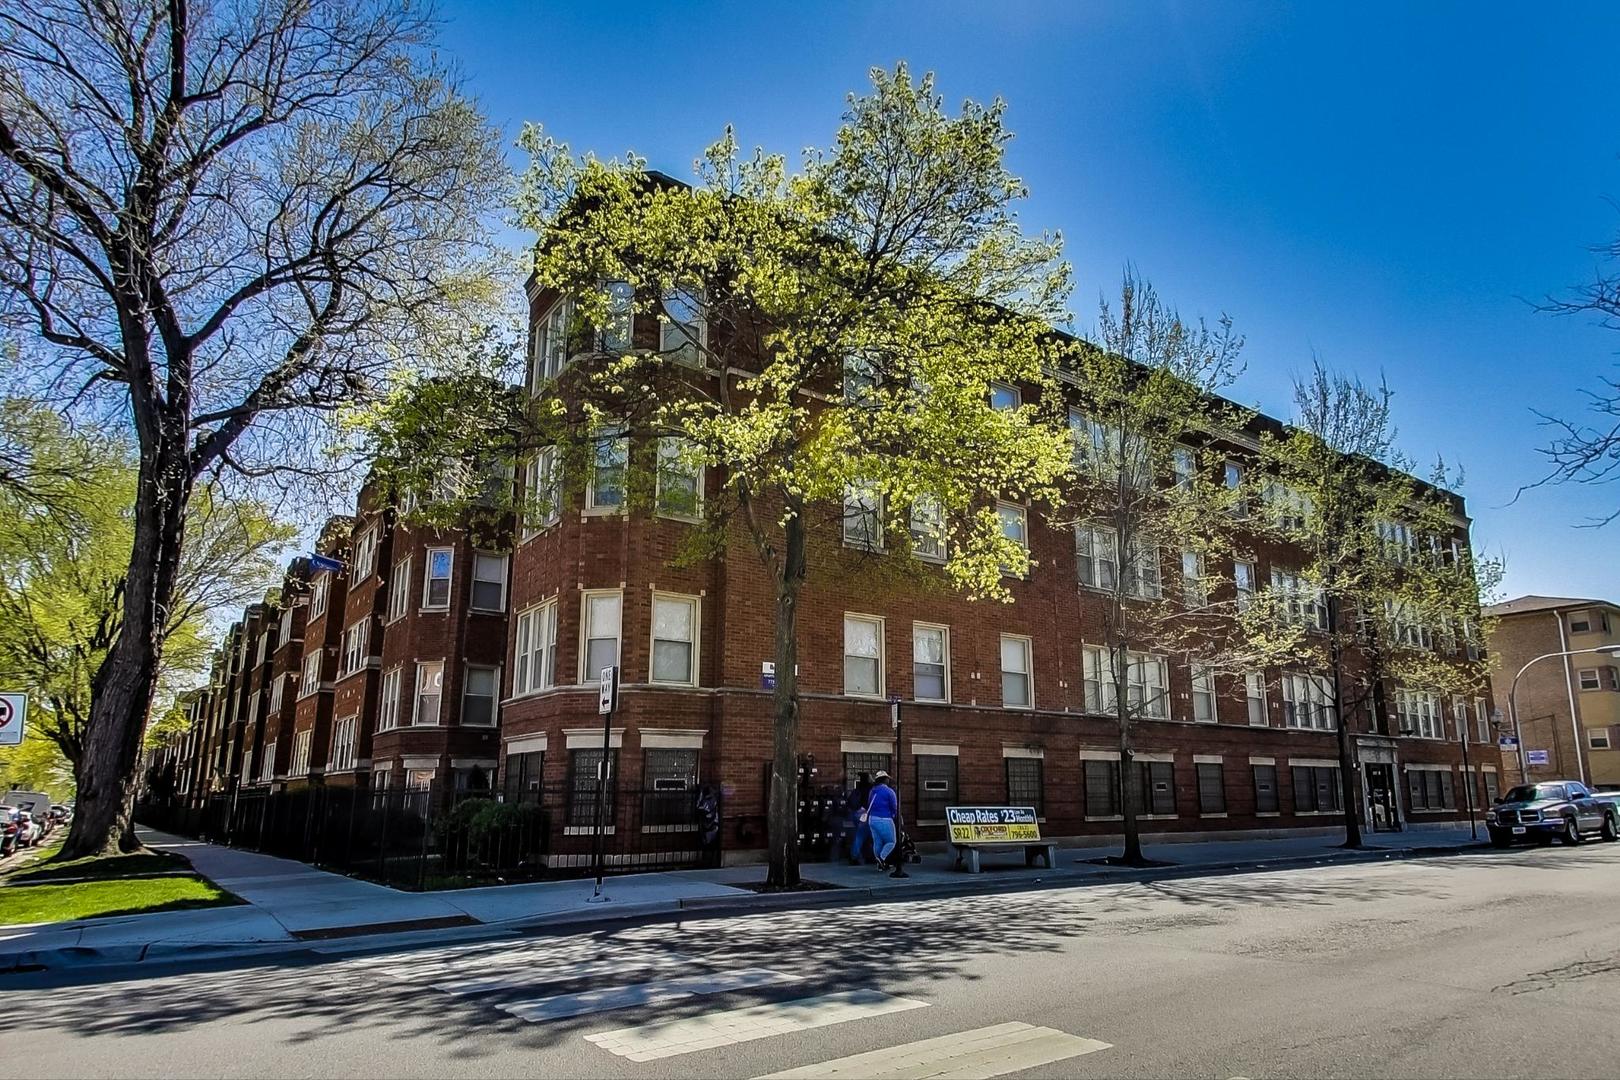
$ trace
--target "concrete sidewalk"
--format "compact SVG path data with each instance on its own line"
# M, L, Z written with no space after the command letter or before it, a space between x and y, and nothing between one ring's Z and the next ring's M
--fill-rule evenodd
M1057 867L1030 869L1013 855L986 856L984 874L969 875L953 868L949 855L929 854L903 880L843 862L803 864L803 877L835 888L780 894L760 894L748 888L764 878L761 865L609 877L606 903L590 903L594 884L588 880L565 880L472 889L409 893L323 871L306 864L141 829L146 845L182 854L202 874L247 902L243 905L0 929L0 971L307 948L312 938L351 937L359 948L388 934L392 940L478 936L538 927L700 910L746 910L988 893L1124 880L1149 880L1319 863L1375 860L1472 846L1467 824L1421 826L1368 838L1377 851L1346 852L1331 835L1248 841L1163 843L1148 847L1149 856L1173 865L1140 870L1098 864L1117 847L1060 848Z

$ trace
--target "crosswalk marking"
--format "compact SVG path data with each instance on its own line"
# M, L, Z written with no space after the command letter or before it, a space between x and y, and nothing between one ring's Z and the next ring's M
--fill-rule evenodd
M1029 1024L1011 1022L895 1046L774 1073L757 1080L828 1080L832 1078L856 1077L881 1080L984 1080L1111 1048L1111 1044Z
M449 977L442 977L430 984L435 989L459 996L514 990L570 980L627 974L633 972L656 972L690 970L695 967L695 961L685 956L673 953L645 957L615 955L611 960L602 958L559 964L526 962L524 966L507 972L456 978L454 971L438 973ZM396 976L408 982L414 973L407 969L398 969Z
M604 988L578 993L552 996L528 1001L495 1005L500 1009L529 1022L539 1022L749 988L798 981L798 977L766 969L743 969L733 972L690 975L672 979Z
M807 1030L859 1019L927 1007L925 1002L891 996L874 990L852 990L815 997L749 1007L587 1035L585 1039L614 1054L635 1061L648 1061L798 1031Z

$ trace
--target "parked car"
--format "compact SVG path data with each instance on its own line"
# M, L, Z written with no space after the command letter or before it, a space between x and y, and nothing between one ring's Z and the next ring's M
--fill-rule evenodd
M17 846L20 848L36 846L43 838L43 831L29 810L18 808L10 808L14 810L14 815L17 826Z
M48 813L49 817L55 826L65 826L71 821L71 814L67 806L60 804L55 804L50 807Z
M21 811L12 807L0 806L0 857L9 856L17 850L22 832Z
M1567 844L1578 844L1587 835L1595 833L1610 842L1620 839L1620 804L1611 798L1596 794L1578 781L1556 780L1516 786L1500 797L1485 815L1491 842L1498 847L1505 847L1520 838L1546 843L1556 838Z

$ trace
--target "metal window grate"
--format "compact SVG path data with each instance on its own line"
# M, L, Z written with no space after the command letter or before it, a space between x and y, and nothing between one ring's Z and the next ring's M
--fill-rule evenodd
M1084 804L1086 817L1105 817L1116 816L1121 812L1119 763L1115 761L1099 760L1084 761Z
M1197 772L1199 807L1201 814L1221 814L1226 812L1226 806L1223 765L1219 763L1197 763Z
M1038 758L1006 758L1005 764L1007 799L1010 806L1033 806L1038 816L1044 814L1043 760Z
M958 783L958 760L956 756L936 755L918 755L915 759L917 786L916 806L918 820L939 820L945 818L945 808L957 801Z

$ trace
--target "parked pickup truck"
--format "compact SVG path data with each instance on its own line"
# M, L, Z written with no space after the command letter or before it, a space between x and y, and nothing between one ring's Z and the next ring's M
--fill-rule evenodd
M1566 844L1578 844L1586 835L1597 834L1605 841L1620 839L1620 804L1612 797L1595 794L1579 781L1554 780L1516 786L1503 794L1485 814L1492 845L1503 848L1520 838L1546 843L1556 837Z

